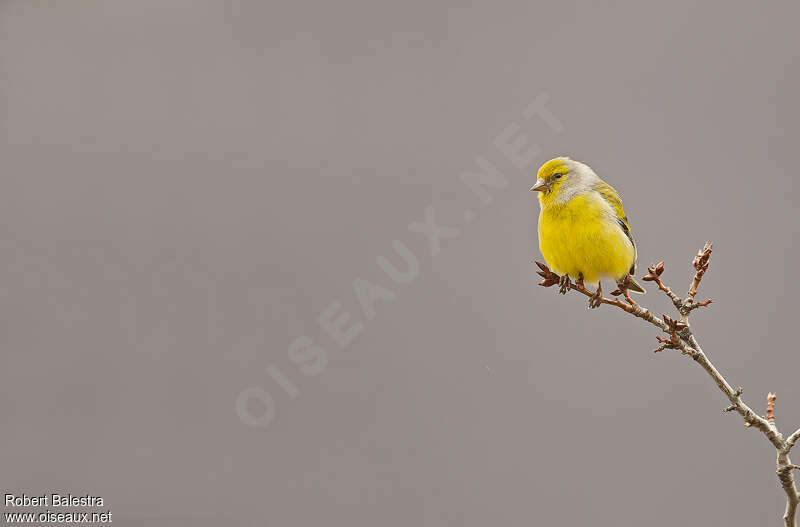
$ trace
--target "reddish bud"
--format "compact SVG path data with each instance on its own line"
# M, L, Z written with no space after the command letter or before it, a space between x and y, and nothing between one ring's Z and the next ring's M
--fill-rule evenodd
M774 410L776 398L776 393L769 392L767 396L767 411L766 416L768 420L773 421L775 420Z
M693 264L694 268L698 271L705 271L708 267L708 265L713 246L713 244L709 242L706 242L702 250L698 251L697 256L693 260Z
M550 287L559 283L559 278L555 275L551 275L543 278L545 279L538 283L541 286L546 287Z

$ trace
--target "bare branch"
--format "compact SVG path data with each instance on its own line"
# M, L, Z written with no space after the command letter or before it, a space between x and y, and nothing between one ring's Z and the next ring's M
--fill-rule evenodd
M783 445L783 441L774 425L762 417L758 415L747 405L741 399L741 390L732 388L725 378L723 377L701 349L693 335L689 337L690 343L696 352L693 358L709 375L714 381L722 392L727 396L733 407L731 411L735 411L741 415L746 425L754 427L760 430L775 447L779 448Z
M625 290L616 290L610 294L616 296L625 293L626 303L618 299L608 299L586 289L581 279L574 285L567 278L563 280L543 263L535 262L540 269L538 273L543 279L540 285L548 287L561 283L564 292L573 289L595 300L599 304L612 305L648 322L666 333L668 338L656 336L661 345L654 351L659 352L666 349L675 349L690 357L704 369L731 403L724 411L729 412L736 411L742 418L746 426L759 429L777 450L776 471L779 481L787 496L787 503L784 515L784 527L796 527L795 519L800 498L794 481L793 470L800 467L791 463L788 452L800 438L800 428L785 440L775 425L775 393L768 393L766 418L756 414L741 398L743 391L741 387L733 388L712 363L699 344L689 324L689 316L693 310L712 304L712 299L700 302L694 300L701 281L708 269L713 245L708 241L692 261L695 272L685 299L679 297L660 279L665 267L663 261L648 267L648 274L642 280L655 282L658 288L667 295L680 314L680 319L676 320L665 314L659 319L646 308L639 305L630 298Z

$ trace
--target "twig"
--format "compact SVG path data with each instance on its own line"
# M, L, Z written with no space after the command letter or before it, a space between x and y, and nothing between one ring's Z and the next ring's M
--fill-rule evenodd
M698 308L707 306L713 302L712 298L701 302L689 302L687 306L686 306L689 310L690 311Z
M695 275L687 295L689 299L693 301L701 281L708 268L713 245L712 243L706 242L703 248L698 253L692 263L696 271Z
M615 306L648 322L668 334L669 338L657 336L660 346L655 350L676 349L689 356L704 369L731 403L724 411L729 412L735 411L740 414L746 426L759 429L777 450L776 471L779 481L787 496L787 503L783 518L785 527L796 527L796 514L800 499L792 471L800 467L791 463L789 452L800 437L800 428L785 439L776 427L774 409L777 396L771 392L767 395L767 407L766 418L756 414L741 398L743 391L741 387L733 388L711 362L700 346L689 324L689 315L694 310L712 303L711 299L701 302L694 301L700 284L709 267L713 245L707 242L694 259L692 263L696 272L691 282L686 298L682 299L663 283L661 276L664 270L664 261L648 267L648 274L642 280L655 282L658 288L667 295L680 314L680 319L676 320L664 314L661 319L657 318L646 308L629 299L627 304L618 299L600 298L599 303ZM538 273L543 279L539 285L550 287L559 283L560 277L554 273L544 264L535 262L540 269ZM588 297L593 297L594 293L584 288L583 281L579 279L578 284L569 284L570 289L578 291ZM612 295L625 292L617 290Z
M665 268L663 260L657 264L648 267L648 274L642 278L645 281L654 281L660 290L664 292L672 301L676 308L680 308L682 304L682 300L668 287L664 285L660 277Z
M767 396L767 403L766 416L767 420L774 425L775 419L774 410L776 399L776 394L770 391Z
M800 439L800 428L793 433L786 439L786 445L787 453L792 448L797 440Z

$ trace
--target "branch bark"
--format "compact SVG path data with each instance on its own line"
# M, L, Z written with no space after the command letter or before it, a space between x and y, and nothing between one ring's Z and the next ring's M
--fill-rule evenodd
M795 483L793 470L800 467L792 464L788 454L800 437L800 428L785 439L775 424L774 410L776 395L770 392L767 396L767 410L766 417L759 415L742 400L742 387L733 388L706 355L695 336L689 323L690 314L696 309L711 304L712 300L696 302L695 298L704 275L708 271L713 245L707 242L692 262L695 272L685 298L681 298L662 282L661 277L664 270L664 262L649 267L643 281L652 281L671 301L681 317L677 321L667 315L657 318L646 308L632 300L626 291L616 291L612 294L625 293L626 303L618 299L600 298L599 303L614 306L647 322L667 333L670 338L656 337L661 344L655 351L659 352L666 349L676 349L689 356L703 368L731 403L724 411L736 411L743 419L745 426L759 429L775 448L777 453L776 472L779 482L788 498L783 518L785 527L797 527L796 518L800 495ZM561 278L542 263L535 262L540 269L538 273L543 279L539 285L547 287L558 284ZM596 294L587 290L579 280L578 284L568 283L569 287L591 298Z

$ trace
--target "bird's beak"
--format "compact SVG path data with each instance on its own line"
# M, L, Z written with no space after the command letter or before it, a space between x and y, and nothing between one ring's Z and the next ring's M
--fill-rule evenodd
M543 192L547 190L549 186L544 180L540 179L539 179L534 186L531 187L530 191L534 191Z

